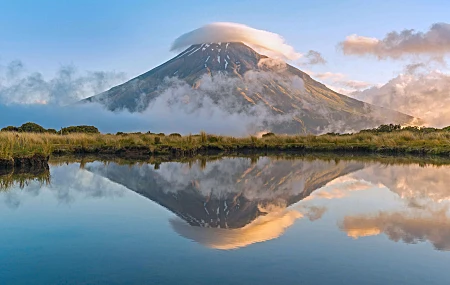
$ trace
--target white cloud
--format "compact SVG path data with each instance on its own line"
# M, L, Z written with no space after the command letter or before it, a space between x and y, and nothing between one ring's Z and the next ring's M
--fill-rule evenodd
M0 104L53 104L64 105L69 104L104 91L109 88L122 82L125 80L125 74L120 72L109 72L99 71L80 74L75 67L70 65L61 67L52 79L46 80L42 74L38 72L26 72L24 65L19 59L11 62L6 66L4 75L0 74Z
M308 72L310 75L320 81L324 82L331 89L339 93L344 94L349 94L356 91L366 89L374 84L368 82L349 79L348 80L347 75L340 73L326 72L322 73Z
M373 38L356 35L349 35L340 45L345 55L355 55L359 56L370 55L377 57L379 59L398 59L410 56L425 56L442 60L442 58L450 53L450 24L444 23L436 23L431 26L430 30L423 32L416 32L414 29L404 30L400 32L394 31L389 33L382 39Z
M428 126L443 127L450 125L450 75L437 70L417 72L423 67L422 63L421 64L408 65L406 69L406 73L398 75L387 83L381 86L375 86L363 91L355 92L351 94L354 98L376 105L393 109L422 119Z
M245 25L236 23L220 22L212 23L182 35L176 39L172 45L171 50L180 50L193 45L214 42L242 42L250 46L258 52L273 58L279 58L291 60L296 60L303 56L291 46L286 43L284 38L278 34L262 30L255 29Z

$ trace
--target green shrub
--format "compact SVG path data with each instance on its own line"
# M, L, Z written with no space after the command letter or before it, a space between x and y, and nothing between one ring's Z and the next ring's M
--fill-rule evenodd
M18 132L18 128L14 126L8 126L3 128L0 130L3 132Z
M168 136L171 137L182 137L181 134L177 133L172 133Z
M429 127L425 127L421 128L421 131L424 133L432 133L438 131L438 129Z
M157 136L163 136L164 138L165 134L163 133L158 133Z
M58 132L54 129L48 129L47 128L46 133L57 134Z
M404 127L402 130L413 132L418 132L420 131L420 127L416 126L406 126L408 127Z
M269 132L262 135L263 138L268 137L276 136L275 135L275 134L271 132Z
M160 144L161 142L161 137L158 136L154 138L154 143L156 144Z
M402 130L401 125L397 124L383 124L378 127L373 129L369 129L361 130L360 133L388 133L390 132Z
M42 133L46 132L46 129L36 123L28 122L18 128L19 133L20 132L35 133Z
M93 126L82 125L80 126L71 126L64 128L61 129L62 134L77 133L89 133L96 134L100 133L98 129L97 128Z
M219 140L217 136L209 135L207 139L208 139L208 142L213 143L218 142Z

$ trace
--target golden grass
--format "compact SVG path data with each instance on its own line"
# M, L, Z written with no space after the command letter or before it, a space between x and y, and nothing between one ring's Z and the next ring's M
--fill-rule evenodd
M160 136L152 134L132 134L120 135L98 134L70 134L66 135L31 133L0 132L0 158L7 159L31 156L35 154L49 155L53 153L111 153L132 148L140 148L154 154L167 153L174 150L185 151L196 151L202 149L208 149L230 151L242 149L268 150L275 151L297 150L312 151L353 151L376 152L420 153L433 154L450 154L450 131L438 131L426 133L405 131L398 131L389 133L360 133L348 135L305 135L285 136L281 135L259 138L253 136L240 138L225 136L219 136L202 133L198 135L189 135L181 137L167 136Z

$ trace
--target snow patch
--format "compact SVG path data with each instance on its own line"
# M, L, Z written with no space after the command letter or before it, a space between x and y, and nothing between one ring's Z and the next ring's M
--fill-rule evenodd
M210 215L209 212L206 207L207 203L205 201L204 206L204 210L206 211L207 215ZM211 219L211 221L212 221L212 220Z
M186 54L193 50L194 49L196 48L194 47L192 48L191 48L182 53L175 58L177 58L181 57Z
M189 56L195 53L202 48L200 47L194 50L194 51L187 55L188 56Z

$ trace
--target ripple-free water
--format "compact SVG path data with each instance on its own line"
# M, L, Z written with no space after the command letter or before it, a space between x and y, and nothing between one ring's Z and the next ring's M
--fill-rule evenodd
M0 190L0 284L296 284L450 284L450 214L449 210L450 188L450 165L437 166L412 163L388 165L378 162L262 158L256 161L245 158L226 158L209 162L186 163L168 162L157 166L139 163L130 166L99 162L50 166L50 184L33 182Z

